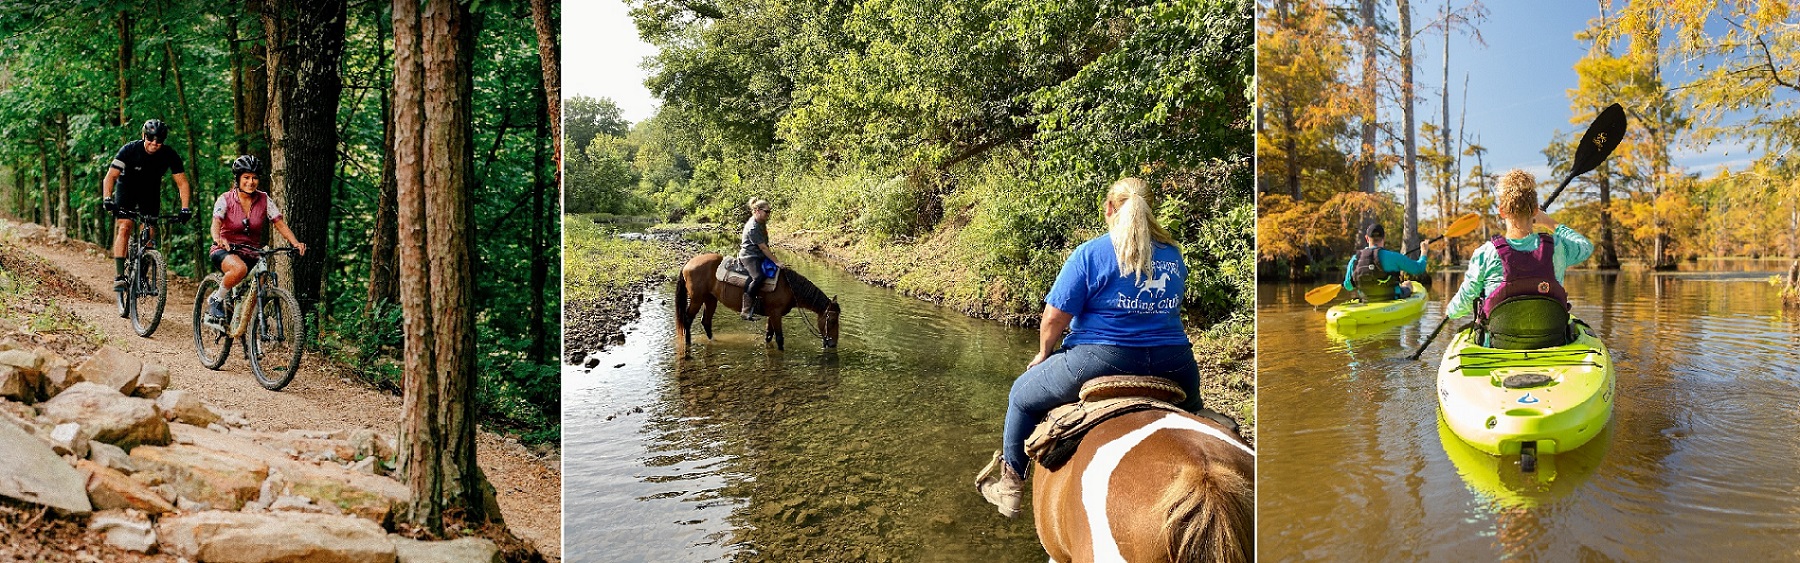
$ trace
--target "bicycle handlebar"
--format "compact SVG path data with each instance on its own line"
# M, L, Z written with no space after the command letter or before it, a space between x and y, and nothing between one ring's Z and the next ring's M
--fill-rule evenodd
M135 219L164 220L177 221L181 218L179 214L170 214L166 215L156 214L145 214L130 210L125 209L121 209L114 213L115 217L125 219Z
M296 254L299 250L295 247L282 247L265 249L257 246L242 244L232 244L230 249L234 251L241 250L246 250L255 253L260 256L276 254Z

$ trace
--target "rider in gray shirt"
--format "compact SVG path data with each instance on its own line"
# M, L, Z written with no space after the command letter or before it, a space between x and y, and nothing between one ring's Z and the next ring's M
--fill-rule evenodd
M747 321L755 318L753 313L760 307L761 297L760 287L765 279L762 270L762 263L770 258L768 248L769 240L766 224L772 206L765 200L753 197L748 203L751 214L742 231L739 257L743 266L747 269L750 277L745 289L742 306L740 310L742 318Z

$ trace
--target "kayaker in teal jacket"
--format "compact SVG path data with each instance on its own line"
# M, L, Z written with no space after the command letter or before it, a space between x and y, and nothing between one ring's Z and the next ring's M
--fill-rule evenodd
M1464 282L1449 303L1448 318L1462 318L1475 311L1476 300L1481 297L1484 316L1508 296L1539 295L1559 300L1567 307L1566 293L1561 286L1567 268L1586 260L1593 252L1592 242L1539 209L1535 178L1523 170L1514 170L1501 177L1498 207L1507 228L1503 236L1497 236L1474 252L1470 259ZM1533 227L1540 225L1550 229L1553 233L1533 233Z
M1412 293L1410 285L1401 283L1400 272L1416 276L1425 274L1428 264L1423 256L1415 260L1400 253L1385 248L1385 229L1378 223L1368 229L1364 236L1367 246L1352 256L1347 266L1343 287L1347 290L1356 291L1363 302L1380 302L1409 297Z

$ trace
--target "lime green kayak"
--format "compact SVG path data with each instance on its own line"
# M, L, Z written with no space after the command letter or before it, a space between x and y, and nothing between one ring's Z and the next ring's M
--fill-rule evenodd
M1529 508L1553 503L1573 493L1596 472L1608 448L1608 430L1604 430L1584 446L1570 452L1543 456L1537 461L1535 471L1525 472L1508 458L1491 455L1476 449L1455 436L1441 418L1437 424L1438 434L1446 455L1471 492L1482 498L1490 505L1501 508Z
M1440 414L1451 432L1465 443L1491 455L1519 454L1544 455L1570 451L1589 441L1607 425L1613 405L1614 371L1609 352L1590 327L1579 325L1579 338L1572 344L1535 350L1501 350L1475 345L1473 330L1460 331L1450 343L1441 362L1437 384Z
M1326 319L1327 325L1346 329L1356 325L1375 325L1403 320L1420 314L1424 311L1428 293L1423 285L1416 281L1406 281L1413 288L1413 295L1403 299L1374 303L1366 303L1359 300L1354 300L1331 307L1327 312Z

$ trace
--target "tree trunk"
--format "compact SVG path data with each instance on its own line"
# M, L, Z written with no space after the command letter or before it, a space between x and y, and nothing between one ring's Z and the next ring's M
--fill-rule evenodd
M554 174L546 179L546 136L551 129L547 111L539 111L537 118L537 135L533 138L534 156L534 174L533 209L530 222L532 226L532 256L529 289L530 297L528 315L532 344L528 354L528 362L541 365L556 353L549 346L549 332L546 321L546 289L550 258L557 255L546 235L546 225L557 218L545 215L545 196L554 191ZM549 100L549 96L542 96L542 100ZM534 5L544 0L534 0Z
M326 257L329 253L328 228L331 222L338 138L336 121L342 84L339 68L345 41L346 4L344 0L270 0L263 13L270 77L268 124L270 139L270 193L279 201L288 224L300 242L312 244L319 250L275 265L292 284L304 314L312 315L321 299Z
M55 158L58 174L58 226L65 229L65 234L71 237L79 236L71 206L71 194L73 187L73 175L68 147L68 120L66 115L58 115L55 120L53 129L55 146Z
M1611 221L1610 167L1602 165L1598 177L1599 199L1600 206L1599 223L1599 235L1600 243L1596 253L1597 267L1601 269L1617 269L1620 265L1617 255Z
M1361 149L1359 154L1358 181L1359 190L1365 193L1374 193L1378 158L1376 153L1377 113L1378 100L1376 66L1378 51L1375 0L1359 0L1359 11L1363 52L1362 83Z
M117 65L118 97L118 108L117 125L122 127L130 123L127 110L129 91L129 72L131 67L133 46L131 12L121 10L116 20L119 44Z
M532 17L538 40L538 47L543 79L544 98L549 119L551 138L554 144L553 151L557 169L554 177L560 186L562 171L562 136L560 120L560 54L558 18L553 14L550 0L531 0Z
M1450 54L1449 43L1450 33L1448 5L1444 6L1444 39L1442 55L1442 74L1443 92L1441 96L1441 110L1443 128L1440 135L1441 145L1440 153L1444 161L1442 165L1442 182L1440 188L1440 205L1438 221L1438 234L1446 234L1449 222L1456 211L1455 199L1451 187L1456 173L1452 167L1455 155L1451 151L1451 140L1454 131L1449 124L1449 58ZM1442 254L1443 264L1454 264L1453 254L1455 246L1446 241Z
M193 186L204 186L200 178L202 168L198 155L199 142L196 131L198 127L192 118L192 113L185 94L184 84L178 58L172 46L173 42L164 41L166 63L174 79L178 103L181 109L183 118L183 127L187 149L186 164L186 174ZM201 245L190 245L190 257L197 273L206 271L207 248ZM199 200L199 190L189 195L196 199L189 204L197 207L201 206ZM166 235L166 229L159 229L156 234L159 239ZM166 37L169 31L165 27L162 31ZM171 254L170 259L176 259L177 255Z
M394 129L400 287L404 319L404 409L400 441L401 472L414 497L407 516L414 525L434 534L443 533L447 511L473 522L499 520L492 490L475 461L475 354L470 225L472 138L470 119L472 32L467 6L456 0L427 0L422 8L416 0L395 0L391 8L395 40Z
M39 177L42 190L41 207L38 223L46 228L52 226L53 220L53 201L55 201L54 192L51 186L51 179L53 172L49 155L47 148L40 145L38 151L38 155L41 167Z
M1403 228L1403 248L1417 248L1420 239L1418 227L1417 144L1415 127L1413 62L1411 16L1409 0L1396 0L1399 16L1399 41L1401 49L1400 63L1402 76L1401 91L1401 107L1403 114L1405 160L1405 216Z
M237 154L242 155L254 155L264 162L270 162L269 129L269 60L267 54L268 42L266 37L259 39L243 39L236 37L237 30L235 24L231 27L234 74L234 82L238 83L237 110L234 114ZM267 4L262 0L247 0L244 12L260 20Z
M393 104L394 89L390 88L383 92L381 102L381 118L384 124L383 141L385 152L383 157L372 245L370 275L367 298L364 311L365 315L372 314L379 303L397 303L399 298L398 277L398 267L396 255L396 200L394 119ZM380 34L384 31L379 25L376 33ZM384 44L386 39L378 37Z

